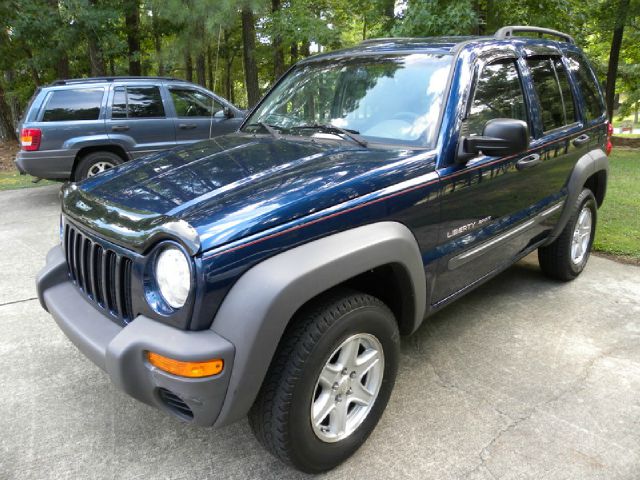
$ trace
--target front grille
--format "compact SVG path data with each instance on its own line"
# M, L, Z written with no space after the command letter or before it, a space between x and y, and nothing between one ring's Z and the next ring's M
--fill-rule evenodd
M193 419L193 413L189 406L179 397L174 393L164 388L159 388L158 392L160 398L170 410L176 414L180 417L184 419L189 420Z
M132 260L95 242L72 225L66 224L64 235L64 247L70 278L81 291L96 305L112 316L124 323L131 321L133 317L131 285Z

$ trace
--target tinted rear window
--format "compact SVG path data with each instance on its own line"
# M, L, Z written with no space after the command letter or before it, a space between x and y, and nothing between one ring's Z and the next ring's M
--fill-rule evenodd
M558 57L554 58L529 58L527 63L531 71L533 82L541 109L543 128L545 132L571 124L577 121L573 98L564 66Z
M57 90L52 92L48 101L44 112L42 121L48 122L59 121L90 120L97 120L99 117L101 104L104 92L103 88L96 88L92 89Z
M586 61L581 55L573 53L569 53L567 57L569 61L569 67L576 81L584 101L585 113L585 119L587 122L598 118L604 114L605 110L604 101L597 85L595 76Z
M148 87L115 87L112 109L112 118L160 118L165 117L165 112L159 87L152 86Z

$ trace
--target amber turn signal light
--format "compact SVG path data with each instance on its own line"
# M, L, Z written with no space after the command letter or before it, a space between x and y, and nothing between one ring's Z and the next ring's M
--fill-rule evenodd
M166 357L148 350L147 355L149 363L162 370L174 375L192 378L197 378L210 376L219 374L223 369L224 363L222 359L214 359L197 362L193 362L181 361Z

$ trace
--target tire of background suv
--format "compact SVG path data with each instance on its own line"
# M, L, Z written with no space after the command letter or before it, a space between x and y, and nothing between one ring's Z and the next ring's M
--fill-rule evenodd
M396 377L399 354L399 331L394 315L384 303L373 296L342 288L319 298L298 313L283 336L257 398L249 413L249 423L258 440L275 456L304 472L317 473L332 469L353 454L366 440L377 424L388 402ZM313 422L313 408L318 412L324 410L323 405L333 410L324 419L324 423ZM366 397L364 389L373 393L368 406L360 404L355 398ZM350 420L343 434L340 430L340 412ZM363 362L375 360L377 353L377 359L364 375ZM349 356L350 347L357 354ZM321 420L322 413L318 413L316 418Z
M91 176L113 167L124 163L121 157L114 153L106 151L96 151L83 156L80 160L74 172L74 180L77 181L83 180Z
M552 278L563 281L569 281L574 279L582 272L588 260L595 233L597 214L597 204L593 193L588 189L584 189L580 194L572 207L573 211L566 225L558 238L552 244L538 248L538 257L540 266L544 274ZM585 247L574 244L574 240L579 243L580 239Z

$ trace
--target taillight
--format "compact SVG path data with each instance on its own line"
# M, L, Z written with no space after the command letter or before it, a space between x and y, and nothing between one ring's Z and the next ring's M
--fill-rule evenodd
M605 149L607 156L611 153L613 146L611 139L611 138L613 134L613 126L610 121L609 123L608 121L607 130L607 134L606 149Z
M41 138L42 134L40 129L32 128L23 128L21 131L21 144L22 150L29 151L35 151L39 149L41 142Z

